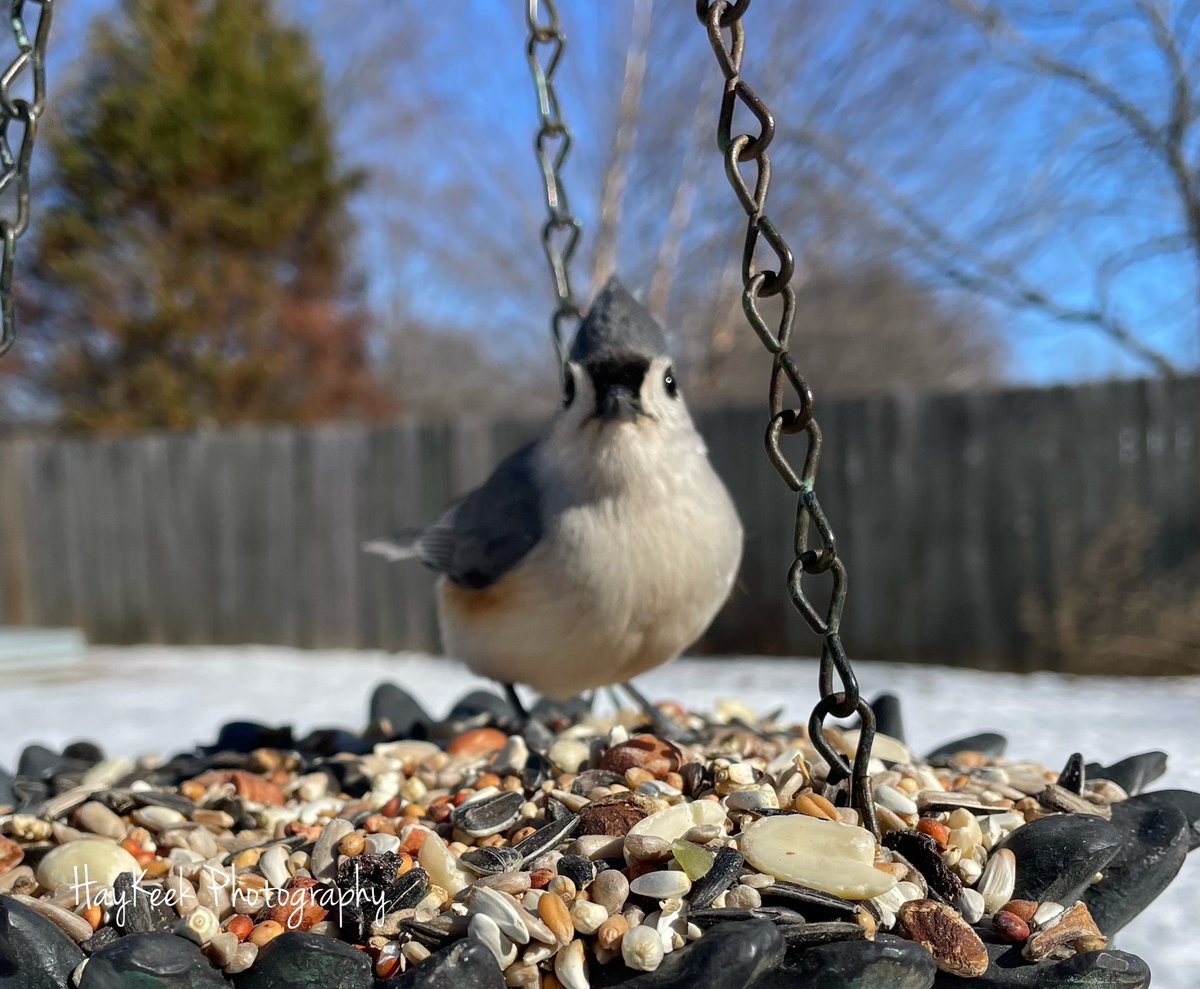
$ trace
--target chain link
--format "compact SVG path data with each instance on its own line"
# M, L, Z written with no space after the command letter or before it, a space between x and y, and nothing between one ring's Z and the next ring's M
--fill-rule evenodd
M554 83L554 76L564 52L566 41L560 27L558 11L553 0L527 0L527 23L529 32L526 53L536 90L540 126L535 139L535 150L543 179L549 218L541 230L542 245L551 270L557 304L551 318L553 340L560 367L566 364L565 342L568 324L577 325L583 315L571 287L570 266L577 249L581 233L581 224L571 211L561 172L571 149L572 135L562 116ZM545 9L546 22L540 20L540 7Z
M13 346L16 330L13 294L13 274L17 241L28 228L30 220L30 190L29 169L39 121L45 105L45 53L53 9L53 0L10 0L10 27L19 52L0 77L0 193L10 187L15 189L15 216L0 216L0 341L0 357ZM31 35L26 23L25 12L27 5L39 8L37 24ZM20 124L20 137L15 155L10 129L15 122ZM16 95L23 84L32 98Z
M793 604L822 641L819 680L821 698L812 712L808 728L813 745L829 765L828 796L842 796L841 782L848 781L850 804L859 811L863 824L879 835L867 767L875 732L874 712L861 696L855 675L841 641L840 627L846 592L846 568L837 553L835 536L816 496L815 485L823 438L814 414L814 397L789 350L795 312L794 261L789 245L765 213L772 169L768 150L776 130L770 110L741 76L745 37L742 20L751 0L696 0L696 8L725 81L718 120L717 142L724 159L726 176L748 220L742 263L742 304L747 320L773 358L769 392L770 419L765 439L768 458L790 489L798 494L794 539L794 560L788 573L788 589ZM858 713L861 725L860 741L852 764L829 744L822 727L826 717L846 718ZM812 602L804 586L804 577L829 574L832 584L829 604L823 614ZM802 468L798 472L782 448L783 436L804 433L807 445ZM733 135L733 119L739 105L757 121L758 133ZM783 307L775 330L760 309L760 299L779 296ZM768 249L773 256L765 268L755 259ZM815 529L819 548L810 547L811 529ZM753 170L752 181L742 170Z

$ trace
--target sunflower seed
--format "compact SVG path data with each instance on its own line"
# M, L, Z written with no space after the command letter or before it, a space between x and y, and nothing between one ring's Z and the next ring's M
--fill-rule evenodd
M412 937L416 941L427 947L437 950L448 942L452 936L448 926L441 922L442 918L438 918L437 921L425 923L412 920L405 921L400 925L402 930L407 931Z
M507 871L499 873L478 877L473 886L490 888L516 896L523 894L530 888L531 882L530 874L526 872Z
M923 790L917 794L916 803L920 813L925 814L945 811L950 812L962 807L976 814L998 814L1007 812L1007 808L985 805L977 796L967 793L936 790Z
M759 892L765 904L781 903L787 906L801 909L806 916L813 914L822 919L831 918L853 917L858 914L859 905L866 906L869 901L864 901L860 904L847 901L833 895L785 881L778 881Z
M522 857L512 847L479 847L463 853L458 861L479 876L489 876L515 869L522 862Z
M452 817L454 824L472 837L484 837L499 833L508 829L520 819L522 808L526 799L524 793L515 791L499 793L477 802L466 802L454 810Z
M578 795L587 796L597 787L610 787L614 785L624 785L625 780L623 775L606 770L592 769L579 773L571 787L571 792Z
M579 815L564 811L562 816L552 820L510 850L517 855L517 864L522 865L546 851L551 849L572 836L579 825ZM549 812L552 801L547 801L547 811Z
M859 940L865 938L867 932L859 924L847 922L833 921L829 922L780 925L779 929L784 937L789 950L803 950L819 945L833 942Z
M744 858L738 850L731 848L722 848L717 852L712 865L706 874L694 883L689 901L693 910L703 909L711 905L714 899L729 888L741 873L744 863Z
M87 787L80 786L74 788L47 801L42 808L41 816L48 820L52 820L64 816L76 808L86 803L100 788L95 786Z
M806 923L805 917L796 911L783 907L760 907L754 909L710 908L689 911L689 920L704 930L723 923L751 920L767 920L780 925L796 925Z

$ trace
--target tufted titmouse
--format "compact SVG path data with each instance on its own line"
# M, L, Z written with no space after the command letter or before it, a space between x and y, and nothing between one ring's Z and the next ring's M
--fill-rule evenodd
M365 548L393 559L415 558L441 574L436 589L444 648L475 671L507 686L521 682L558 701L590 688L622 682L675 658L704 632L729 594L741 557L742 528L731 498L709 462L705 446L686 409L658 323L615 278L598 295L572 343L564 373L563 407L543 437L506 458L483 485L410 540L373 542Z

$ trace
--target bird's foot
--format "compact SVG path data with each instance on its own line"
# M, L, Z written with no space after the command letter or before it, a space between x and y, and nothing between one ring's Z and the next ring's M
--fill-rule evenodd
M689 744L700 740L695 732L652 702L628 681L620 686L634 701L636 705L649 720L651 731L657 736L666 740L678 743Z
M594 694L582 694L565 701L553 701L543 697L539 698L531 709L527 709L513 684L501 684L513 711L518 731L523 729L530 721L537 721L555 730L559 730L579 722L591 714Z

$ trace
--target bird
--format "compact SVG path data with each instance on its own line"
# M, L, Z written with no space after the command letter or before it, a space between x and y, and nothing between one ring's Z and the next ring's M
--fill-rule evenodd
M732 591L742 554L743 528L732 498L709 460L707 448L688 411L660 325L615 276L599 291L572 340L563 369L562 404L540 437L502 461L486 481L425 528L407 536L371 542L364 548L392 560L416 559L437 573L437 608L444 652L503 686L518 713L525 713L514 685L524 684L556 703L597 688L620 684L653 716L654 710L629 680L676 658L704 633Z

